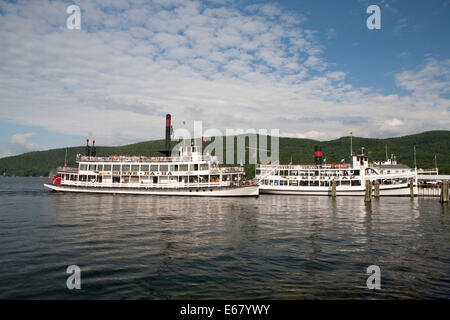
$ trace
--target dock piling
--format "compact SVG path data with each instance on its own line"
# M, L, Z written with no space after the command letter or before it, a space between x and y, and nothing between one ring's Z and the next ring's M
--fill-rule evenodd
M443 179L441 187L441 191L440 202L443 203L448 203L449 201L449 188L448 181Z
M378 198L380 195L380 183L377 179L375 182L374 189L374 197Z
M366 180L365 198L364 201L367 202L371 202L372 192L372 185L370 181L368 180Z
M412 179L411 178L409 183L410 191L410 198L414 198L414 180Z
M335 198L336 196L336 181L334 178L332 181L332 197Z

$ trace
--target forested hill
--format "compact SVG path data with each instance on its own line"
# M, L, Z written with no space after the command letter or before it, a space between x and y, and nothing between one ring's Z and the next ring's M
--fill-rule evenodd
M359 151L362 145L369 156L369 161L385 160L385 146L388 145L388 152L396 155L399 162L413 167L413 154L414 144L416 148L417 162L419 168L430 168L434 167L433 158L436 154L439 172L443 174L450 174L450 131L429 131L423 133L395 138L377 139L353 137L353 151ZM279 142L280 150L280 163L287 163L292 159L292 163L313 163L314 145L320 145L327 163L339 163L344 157L346 162L349 161L350 138L346 136L332 141L317 141L308 139L288 138L280 138ZM0 174L11 176L48 176L50 172L63 164L66 148L32 152L0 159ZM164 140L156 140L115 147L97 147L97 155L101 156L114 154L119 155L143 155L154 156L159 155L158 150L164 149ZM68 148L68 154L69 166L75 166L75 154L84 152L85 146ZM253 173L253 167L246 166L249 174Z

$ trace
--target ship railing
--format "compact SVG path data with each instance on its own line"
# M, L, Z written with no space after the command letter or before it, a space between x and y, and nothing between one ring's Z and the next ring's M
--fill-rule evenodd
M57 170L58 172L67 173L74 173L74 174L78 173L78 168L66 167L58 167Z
M145 188L164 189L193 188L199 188L222 187L238 186L237 182L230 181L214 182L207 182L201 183L197 182L183 183L161 183L157 184L147 183L129 183L131 182L123 183L112 183L99 182L81 181L77 181L63 180L62 183L63 185L76 186L90 187L107 188L140 188L147 189Z
M279 169L279 165L275 164L270 167L268 172L266 172L260 177L255 177L255 180L256 184L260 184L260 182L271 175L278 169Z
M114 156L101 157L85 156L77 153L76 158L76 162L128 162L132 163L141 162L184 162L207 161L216 161L217 159L216 157L209 155L203 155L200 157L185 156L173 157L166 157L164 156L160 157L138 156L128 156L124 155Z
M417 169L417 173L420 174L436 174L437 176L438 172L438 169L436 168L432 168L434 169Z
M303 170L307 169L311 170L328 169L351 169L351 168L348 164L324 165L297 165L299 164L291 165L287 164L283 165L271 164L258 164L256 169L268 170L272 170L275 166L280 170Z
M378 180L395 179L406 178L415 179L416 175L415 172L407 172L405 173L398 173L384 174L380 174L374 175L376 174L365 175L363 179L366 180Z
M225 173L239 173L244 172L244 168L242 167L223 167L219 168L212 168L214 169L219 169L214 171L216 172L214 173L220 173L218 172Z

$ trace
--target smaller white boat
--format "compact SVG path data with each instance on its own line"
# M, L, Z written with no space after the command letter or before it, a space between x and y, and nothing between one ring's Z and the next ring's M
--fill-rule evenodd
M369 163L368 156L364 154L364 147L360 154L351 156L352 162L347 164L322 164L322 152L319 147L315 147L315 165L293 165L261 164L256 167L256 180L260 185L260 193L269 194L314 195L331 195L333 180L336 185L336 195L361 196L365 194L366 180L371 181L374 189L377 181L379 183L379 196L410 196L412 186L414 195L418 195L417 178L417 169L398 164L394 156L383 162Z

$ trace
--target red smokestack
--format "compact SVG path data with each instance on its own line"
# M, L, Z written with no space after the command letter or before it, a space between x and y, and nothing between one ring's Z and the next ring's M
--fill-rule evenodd
M323 161L322 157L323 155L322 151L320 146L316 145L315 148L314 156L315 158L315 164L318 165L322 165Z

